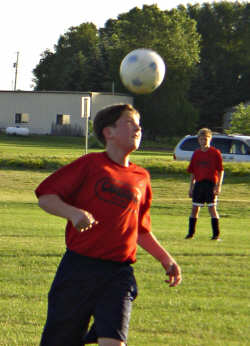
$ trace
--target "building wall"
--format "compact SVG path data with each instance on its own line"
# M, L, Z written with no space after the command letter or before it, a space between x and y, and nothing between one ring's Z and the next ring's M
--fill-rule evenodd
M65 114L70 115L70 122L71 126L81 128L83 132L85 125L85 120L81 117L82 107L82 97L90 97L90 118L93 119L97 111L102 108L111 104L118 103L133 103L133 98L127 95L120 94L98 93L58 92L41 92L7 91L0 91L0 129L4 129L17 126L29 128L30 133L37 134L51 134L52 124L56 124L57 114ZM15 119L16 113L29 113L29 122L27 123L16 124Z
M112 104L127 103L133 104L133 97L126 95L121 94L117 94L113 95L114 94L98 93L92 93L91 115L91 119L94 119L96 113L101 109L106 106L108 106Z

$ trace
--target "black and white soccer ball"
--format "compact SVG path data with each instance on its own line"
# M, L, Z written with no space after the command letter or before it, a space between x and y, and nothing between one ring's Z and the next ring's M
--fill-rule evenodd
M121 80L123 84L127 89L133 93L138 94L147 94L151 93L158 88L161 84L164 78L166 70L165 64L162 58L159 54L154 51L150 49L141 48L132 51L124 57L121 63L120 68L120 74Z

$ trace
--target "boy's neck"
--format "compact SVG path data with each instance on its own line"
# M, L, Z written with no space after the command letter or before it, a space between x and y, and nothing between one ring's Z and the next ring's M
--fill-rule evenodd
M211 146L207 146L205 147L201 147L201 151L206 152L210 147Z
M115 148L114 147L108 148L107 146L106 151L106 152L109 158L116 163L122 166L127 167L129 166L129 153L127 154L125 154L121 152Z

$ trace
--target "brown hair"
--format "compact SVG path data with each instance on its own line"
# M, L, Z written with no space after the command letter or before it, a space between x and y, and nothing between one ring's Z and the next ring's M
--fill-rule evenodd
M94 119L93 128L94 128L94 132L97 138L101 143L105 145L106 143L105 137L104 137L103 133L103 129L108 126L115 126L115 122L120 118L124 111L128 111L137 113L139 117L139 112L130 104L116 104L114 105L108 106L102 109L98 112L97 113Z
M204 135L212 137L212 131L208 128L202 128L198 131L197 136L199 137Z

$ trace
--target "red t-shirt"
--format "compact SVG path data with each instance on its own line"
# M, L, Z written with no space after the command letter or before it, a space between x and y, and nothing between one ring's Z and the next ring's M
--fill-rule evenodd
M207 180L213 181L214 183L218 183L218 172L223 171L223 167L222 158L220 151L214 147L209 147L208 151L202 151L201 149L197 149L193 154L189 165L187 170L194 175L196 181Z
M66 244L67 248L80 254L91 257L122 262L128 261L132 263L136 261L136 253L138 233L150 232L151 224L149 208L150 209L152 197L152 193L149 174L145 169L134 164L130 163L129 167L120 166L108 158L107 153L94 153L88 154L61 168L44 180L35 191L37 197L48 194L56 194L65 202L76 207L86 210L91 213L99 223L90 229L83 232L78 232L69 220L66 227Z

